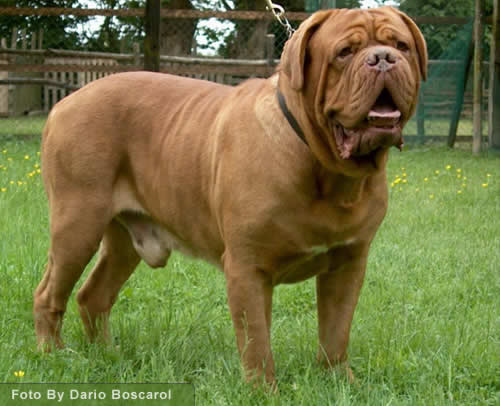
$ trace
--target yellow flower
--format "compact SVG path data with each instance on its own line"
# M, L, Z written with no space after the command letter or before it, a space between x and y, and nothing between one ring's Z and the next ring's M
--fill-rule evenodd
M464 188L467 186L464 182L462 185L463 189Z
M38 168L36 171L37 174L40 174L41 172L40 168L39 170Z
M441 172L438 170L436 170L435 173L437 175Z
M40 157L40 152L39 151L36 153L38 157L39 155Z
M6 154L8 152L5 148L2 152L4 154Z
M394 182L395 184L399 184L401 181L402 180L398 177Z
M39 164L37 162L34 166L35 169L39 168Z
M394 182L392 182L391 185L392 189L395 185Z
M461 174L457 174L457 178L460 179L461 178Z
M402 181L403 183L407 183L407 179L403 179Z
M458 194L462 194L462 190L458 190L457 193Z
M451 165L446 165L445 169L446 167L446 170L450 170L452 168Z
M457 169L456 170L457 173L461 173L462 170L459 168Z
M7 188L3 187L0 189L1 192L6 192L7 190Z
M424 182L428 182L428 178L426 178L428 177L424 178Z
M403 167L401 167L401 171L405 171L405 168Z
M402 175L403 177L407 177L407 173L403 173Z
M430 199L434 199L434 194L432 194L430 195L429 196Z
M15 183L12 179L9 183L9 184L14 185Z
M486 173L488 174L486 175L488 178L492 176L490 173Z
M18 181L17 183L19 186L23 185L23 182L22 181Z
M29 160L30 158L30 156L29 155L25 155L24 158L25 160Z
M12 162L13 159L10 157L9 158L8 156L7 161Z
M24 377L25 373L24 371L20 370L21 371L15 371L14 374L16 377Z
M467 177L464 176L463 179L465 182L467 179Z
M487 188L488 187L488 183L483 183L482 186L483 188Z
M420 192L418 191L421 189L417 188L415 190L416 192Z

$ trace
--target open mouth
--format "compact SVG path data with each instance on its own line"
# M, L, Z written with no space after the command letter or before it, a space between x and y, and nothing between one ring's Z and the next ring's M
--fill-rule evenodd
M345 159L370 157L379 150L388 148L394 146L401 149L403 145L402 130L401 121L402 115L388 90L384 88L366 115L356 127L352 128L345 128L339 123L335 126L334 130L336 145L341 158Z

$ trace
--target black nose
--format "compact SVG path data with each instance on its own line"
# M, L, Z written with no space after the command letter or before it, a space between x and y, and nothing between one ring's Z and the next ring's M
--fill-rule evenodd
M369 53L365 60L366 64L371 68L379 71L384 72L388 71L393 68L397 60L396 56L389 47L376 47Z

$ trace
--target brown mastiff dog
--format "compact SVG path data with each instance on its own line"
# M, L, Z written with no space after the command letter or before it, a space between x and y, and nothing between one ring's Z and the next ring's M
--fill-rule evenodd
M220 267L225 274L229 306L244 367L250 376L257 375L275 381L270 339L272 288L281 283L294 283L316 276L319 329L319 360L328 366L345 362L351 322L364 277L369 246L386 212L388 196L385 168L390 146L402 147L402 129L415 110L420 80L426 76L427 55L425 41L416 25L407 16L389 7L371 10L331 10L318 12L304 21L285 47L277 74L266 80L249 80L237 88L168 75L142 72L118 74L96 81L59 102L51 112L42 137L43 180L49 198L51 244L46 272L34 295L34 321L40 347L62 346L60 332L67 301L85 266L100 247L99 261L76 297L88 335L108 337L108 316L121 288L141 260L153 267L164 267L172 250L200 257Z

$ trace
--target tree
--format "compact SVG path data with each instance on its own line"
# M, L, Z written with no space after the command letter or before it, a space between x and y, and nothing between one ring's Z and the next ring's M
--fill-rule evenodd
M142 17L115 17L107 16L97 30L89 31L85 34L85 39L86 49L92 51L119 52L128 52L132 51L134 42L141 42L144 38L144 22ZM94 0L97 8L110 9L118 9L123 8L127 9L142 8L145 6L145 1L129 0Z
M225 56L232 58L244 58L248 59L257 58L263 58L265 50L265 37L271 20L237 20L234 22L235 28L229 37L227 38L225 47L223 48ZM234 9L239 10L264 11L266 4L265 0L234 0Z
M474 0L456 0L452 1L446 0L402 0L400 6L400 10L411 16L443 16L466 17L472 18L474 14ZM420 27L426 39L429 52L431 58L436 58L440 56L449 45L449 44L455 40L457 33L462 27L455 25L441 25L423 24ZM491 14L492 6L492 0L488 0L486 3L485 15Z
M95 51L118 52L121 50L121 25L119 19L110 16L106 16L103 21L98 30L94 32L92 31L85 33L86 45L87 50ZM96 8L115 9L121 6L120 0L95 0Z
M226 45L223 49L224 56L235 58L265 58L265 35L269 32L274 33L277 39L275 52L277 57L281 54L282 48L287 38L287 34L283 27L274 20L240 20L235 23L235 30L229 38ZM360 7L360 0L273 0L287 11L292 12L313 12L320 9L333 8L355 8ZM257 10L262 11L266 10L267 1L263 0L234 0L234 9L241 10Z
M194 38L198 21L197 19L173 18L162 18L160 30L160 53L167 55L186 56L192 54ZM129 37L135 34L136 40L144 38L144 29L142 20L138 21L131 18L118 18L121 24L120 29L122 37ZM161 5L162 8L171 9L191 10L195 8L190 0L162 0ZM147 0L117 0L125 8L144 8ZM115 0L100 0L106 2L118 2Z
M194 19L163 18L161 21L160 34L160 52L164 54L180 56L191 55L193 48L194 36L198 20ZM169 9L178 9L191 10L195 8L190 0L162 0L162 7Z
M88 17L60 16L0 16L0 37L11 38L13 28L24 29L26 30L28 41L41 30L43 30L43 47L48 48L82 49L83 44L83 39L77 31L78 25L88 20ZM70 8L83 6L80 0L0 0L0 7L24 7L28 8L59 7Z

